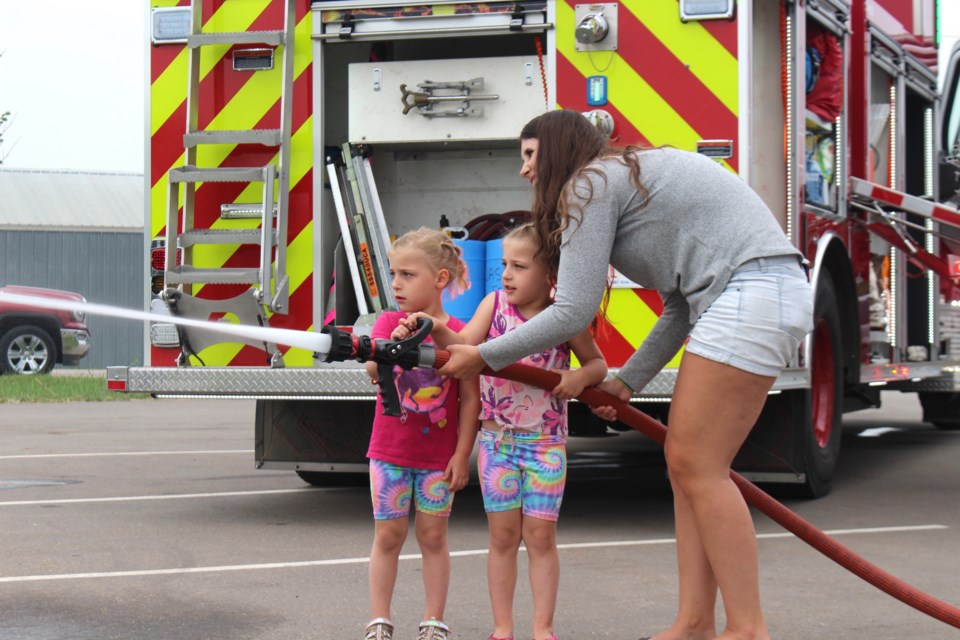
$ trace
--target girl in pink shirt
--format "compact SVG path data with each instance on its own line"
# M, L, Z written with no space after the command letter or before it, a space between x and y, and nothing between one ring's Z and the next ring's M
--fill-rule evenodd
M450 557L447 539L447 525L454 493L465 486L469 478L469 458L476 438L480 405L477 378L460 380L438 375L434 369L405 369L394 367L393 376L401 401L401 417L385 416L379 395L368 454L375 527L375 536L369 564L369 584L372 619L365 629L365 640L392 640L394 627L389 615L398 569L399 555L408 531L411 504L417 511L414 525L423 560L422 570L426 602L418 640L449 640L452 636L443 618L450 577ZM408 313L421 312L431 315L437 324L459 330L464 324L444 312L441 300L444 289L457 293L467 286L465 265L460 250L445 233L423 227L399 237L388 254L393 292L400 310L381 313L370 334L374 338L389 338ZM376 381L377 365L368 361L367 372Z

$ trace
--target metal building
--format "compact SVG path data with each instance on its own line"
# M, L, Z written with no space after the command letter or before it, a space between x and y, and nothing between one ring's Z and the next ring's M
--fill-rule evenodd
M83 294L88 301L142 310L148 288L144 255L144 177L133 173L96 173L15 169L0 166L0 283L63 289ZM89 315L92 349L79 366L86 369L97 369L112 365L144 364L144 328L141 322Z

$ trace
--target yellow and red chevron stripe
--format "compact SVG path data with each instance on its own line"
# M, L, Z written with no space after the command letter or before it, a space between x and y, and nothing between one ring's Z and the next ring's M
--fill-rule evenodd
M575 50L575 15L573 2L557 2L557 99L561 107L585 111L591 109L586 102L586 77L605 74L609 82L609 104L605 107L615 118L621 144L667 145L695 151L697 141L704 139L738 139L738 72L736 23L732 21L695 22L681 23L676 0L628 0L619 4L619 34L617 52L579 52ZM736 154L726 164L735 171L738 162Z
M602 108L615 118L617 144L664 145L694 151L699 140L725 139L734 141L734 155L723 163L734 172L738 170L738 53L736 21L681 22L677 0L621 0L618 9L618 47L616 51L577 52L575 45L575 2L558 0L556 40L557 55L556 92L559 107L588 112L586 78L598 74L608 77L608 104ZM598 341L610 366L621 366L648 334L663 309L658 293L649 290L614 289ZM678 366L679 356L667 366Z
M271 316L270 325L307 331L312 325L312 148L310 0L297 0L294 51L294 77L287 254L287 270L290 280L289 314ZM282 79L279 63L271 71L241 72L232 70L230 46L205 46L201 51L199 129L236 129L279 128ZM169 44L151 48L150 128L151 234L154 238L164 233L168 171L186 162L182 139L187 121L186 103L188 54L185 45ZM283 29L283 0L203 0L203 32L221 32L274 30ZM220 220L220 204L260 202L261 184L203 183L196 190L195 221L196 228L258 227L257 220ZM277 162L276 150L258 145L208 145L198 148L197 166L259 166ZM206 267L248 266L259 263L257 246L205 245L194 249L194 264ZM264 352L244 345L227 343L208 347L201 355L207 365L266 365ZM207 285L193 291L195 295L220 300L242 294L248 287L237 285ZM287 365L310 366L312 355L296 348L284 352ZM170 350L153 350L153 364L172 364ZM152 0L153 7L188 6L190 0ZM276 54L278 63L282 49Z

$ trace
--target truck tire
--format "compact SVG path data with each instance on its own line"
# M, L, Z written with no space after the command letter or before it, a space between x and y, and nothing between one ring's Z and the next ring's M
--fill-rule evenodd
M839 457L842 435L843 378L841 325L837 298L833 284L829 277L825 277L817 286L814 310L814 328L812 336L811 388L801 394L806 396L803 409L797 417L801 424L794 424L801 436L803 471L806 477L802 490L808 497L817 498L827 494L830 490L834 471Z
M50 334L38 327L30 325L24 325L11 328L0 338L0 373L8 373L26 375L48 373L53 369L57 359L57 346Z
M923 411L923 420L932 424L939 429L949 431L960 430L960 393L950 392L919 392L919 398Z

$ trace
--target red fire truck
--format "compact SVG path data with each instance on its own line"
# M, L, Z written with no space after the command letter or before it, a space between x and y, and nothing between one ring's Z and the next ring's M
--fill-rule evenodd
M842 413L879 405L881 388L919 393L926 420L944 429L960 428L960 244L957 59L951 61L943 98L937 87L938 11L936 0L632 0L580 4L555 0L463 1L343 0L151 0L150 149L147 178L152 306L172 315L312 331L330 323L362 333L391 302L384 255L391 237L421 226L463 227L528 208L532 193L519 176L518 133L528 118L557 107L579 110L619 144L664 145L701 152L741 177L763 197L794 244L810 259L816 295L816 327L778 380L760 419L735 467L756 481L794 483L812 497L827 493L838 460ZM359 363L324 363L309 352L274 344L226 342L217 334L155 322L146 366L109 368L110 387L167 396L256 397L256 467L293 469L309 483L323 484L342 472L363 472L375 391ZM612 369L622 364L646 335L661 309L657 294L619 277L615 282L602 347ZM633 400L655 416L666 417L680 354ZM472 268L473 286L481 293L496 268L495 243L487 242ZM602 424L580 405L570 422L573 435L626 427Z

